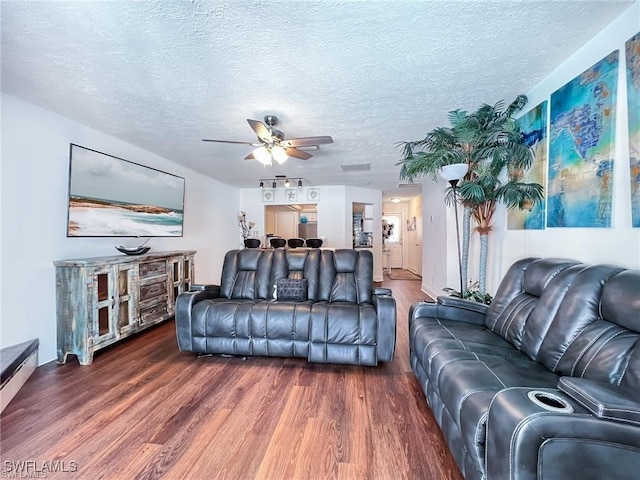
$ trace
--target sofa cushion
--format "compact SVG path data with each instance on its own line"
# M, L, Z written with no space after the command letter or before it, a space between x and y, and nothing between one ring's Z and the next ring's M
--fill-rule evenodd
M433 362L432 371L438 371L437 390L438 395L460 432L468 453L477 465L484 466L484 452L486 433L486 423L490 405L495 395L503 389L513 387L555 388L559 377L524 356L517 358L460 351L456 352L448 351L436 356ZM432 383L436 382L432 377Z
M550 370L560 375L570 375L574 364L584 357L585 352L583 348L571 347L584 330L590 331L589 326L601 319L600 302L604 285L608 279L614 276L623 269L605 265L597 265L582 268L565 290L556 294L563 297L557 311L548 324L548 328L543 337L542 342L535 358L539 362L543 364ZM590 336L590 340L596 340L597 334Z
M640 333L640 297L638 294L640 291L640 270L626 270L618 273L608 279L603 288L601 303L601 316L609 321L617 324L636 333Z
M527 329L529 319L535 312L539 305L540 296L552 290L557 293L557 290L548 288L551 283L561 283L554 279L563 271L575 265L575 261L560 259L526 259L516 263L509 269L500 285L487 314L485 324L490 330L501 336L518 348L520 348ZM563 297L554 292L553 297ZM564 284L554 288L561 289Z
M430 374L432 359L441 352L449 350L460 350L479 353L498 353L502 356L507 357L514 356L521 357L522 353L507 341L482 326L451 320L446 320L430 318L417 318L411 323L410 330L411 349L420 360L423 367Z
M322 301L335 302L371 303L371 293L373 286L373 278L371 274L373 267L373 255L367 250L349 250L345 249L333 251L325 250L321 252L321 265L320 270L318 299Z
M312 305L311 312L310 346L309 361L324 363L342 363L358 365L377 365L377 349L378 323L375 308L370 304L356 304L349 302L317 302Z
M270 298L272 293L271 268L273 257L273 252L256 249L246 249L228 251L224 259L220 290L221 296L231 299L245 299L254 300Z
M272 275L272 285L275 285L280 278L299 279L306 279L308 282L306 299L313 301L319 300L318 293L319 286L318 282L320 266L321 250L306 250L300 249L290 250L283 250L281 249L274 252Z
M277 356L308 357L308 350L311 302L290 303L286 302L219 299L206 299L194 305L193 312L192 333L195 352L212 352L239 355L254 355Z
M282 278L277 281L277 299L281 301L290 301L301 302L307 300L308 283L307 279Z

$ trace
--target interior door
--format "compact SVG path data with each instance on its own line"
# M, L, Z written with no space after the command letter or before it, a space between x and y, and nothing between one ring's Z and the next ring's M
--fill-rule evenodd
M405 244L406 248L408 248L408 264L407 268L414 273L421 276L422 274L422 209L420 206L416 212L416 216L411 218L411 223L413 230L407 232Z
M293 211L276 212L276 223L275 234L278 236L286 239L298 237L298 212Z
M403 268L403 218L402 214L386 214L381 218L393 226L392 232L388 239L385 239L385 250L388 250L389 267L394 268Z

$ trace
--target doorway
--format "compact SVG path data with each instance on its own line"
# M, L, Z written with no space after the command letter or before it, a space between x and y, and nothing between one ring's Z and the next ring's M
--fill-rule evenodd
M268 244L268 238L273 237L279 237L287 239L292 238L301 238L305 240L309 238L318 238L317 204L293 204L291 205L277 205L265 206L265 243Z
M402 213L395 213L393 214L383 214L382 219L392 226L388 238L384 240L385 266L388 268L404 268L403 261L403 231L404 219Z

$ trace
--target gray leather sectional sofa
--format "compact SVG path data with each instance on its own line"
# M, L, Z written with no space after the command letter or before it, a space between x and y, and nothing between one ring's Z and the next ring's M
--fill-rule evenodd
M248 249L230 251L225 255L220 286L200 285L178 297L176 309L177 340L180 350L189 352L249 356L254 355L307 358L311 362L376 366L378 361L391 361L394 353L396 332L396 305L390 289L373 288L373 258L370 251L345 249L331 250L309 249L269 250ZM274 300L274 290L279 290L279 298Z
M449 297L438 298L436 303L418 302L411 307L409 317L411 366L424 391L427 401L462 472L467 479L640 479L640 271L605 265L588 266L571 260L529 258L517 262L509 268L490 307Z

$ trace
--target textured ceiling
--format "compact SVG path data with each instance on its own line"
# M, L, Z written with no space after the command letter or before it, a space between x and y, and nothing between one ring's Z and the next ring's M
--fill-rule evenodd
M507 102L534 86L587 41L631 5L633 0L491 1L277 1L2 1L1 90L161 155L233 186L255 187L259 178L280 174L304 178L309 185L348 185L383 189L386 197L393 195L407 196L410 190L397 190L400 151L394 143L421 138L432 128L447 124L447 112L457 108L470 109L505 98ZM287 137L331 135L336 143L322 147L309 161L291 159L283 165L264 168L256 162L242 160L252 147L201 142L202 138L255 141L246 118L261 120L265 114L276 114ZM370 171L342 172L341 164L371 163Z

